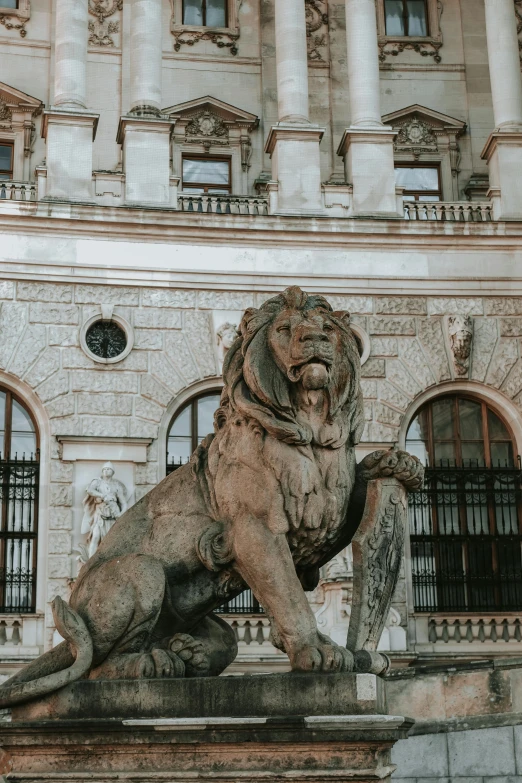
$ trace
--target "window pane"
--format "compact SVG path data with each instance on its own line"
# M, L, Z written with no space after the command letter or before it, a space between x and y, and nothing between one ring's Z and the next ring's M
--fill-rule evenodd
M425 0L407 0L408 12L408 36L427 36L427 30L426 9Z
M183 5L183 23L189 25L194 25L203 26L203 7L202 9L203 0L184 0Z
M201 195L199 194L204 194L205 191L204 188L184 187L182 193L185 194L195 194Z
M435 466L453 466L455 463L455 444L446 442L439 443L435 442L434 447Z
M482 418L481 405L470 400L460 399L459 404L460 432L462 439L483 440L482 423Z
M229 185L229 165L228 160L221 161L201 159L193 159L183 158L183 183L206 183L220 185Z
M224 27L226 24L226 5L227 0L207 0L207 4L206 8L207 12L206 17L206 25L212 27Z
M387 35L394 35L403 36L405 35L403 14L403 4L402 0L385 0L386 32Z
M482 466L485 464L484 449L483 442L462 442L461 446L462 456L462 463L463 467L473 467Z
M439 191L438 168L432 167L420 168L422 167L398 167L395 169L396 177L396 184L400 186L404 187L408 190L430 190Z
M490 440L511 440L510 436L503 422L490 410L488 410L488 427Z
M0 7L5 8L12 8L17 9L18 7L18 0L0 0Z
M24 455L26 459L29 459L36 454L36 438L34 433L22 432L16 432L13 430L11 437L11 458L15 457L22 458Z
M427 444L428 440L427 425L427 409L420 412L418 416L411 423L408 430L406 440L406 450L410 453L418 457L421 462L426 465L428 461L428 448Z
M454 439L454 403L452 399L435 400L432 406L433 430L434 439Z
M418 199L419 202L436 202L440 201L440 197L437 195L431 195L427 196L419 196Z
M191 437L191 414L192 406L189 404L176 418L173 423L168 437L181 436Z
M34 432L34 427L31 418L25 409L15 400L13 400L12 407L12 431L30 432Z
M6 395L4 392L0 392L0 456L4 456L4 449L5 427L5 415Z
M188 461L192 452L192 442L191 437L169 437L167 447L167 464L173 464L184 463Z
M218 395L209 396L198 399L198 440L202 439L207 435L214 431L213 417L216 410L219 406L220 396Z
M510 442L493 442L490 444L491 452L491 459L492 467L512 467L514 466L512 443Z
M13 149L11 145L0 145L0 172L11 172L12 150Z

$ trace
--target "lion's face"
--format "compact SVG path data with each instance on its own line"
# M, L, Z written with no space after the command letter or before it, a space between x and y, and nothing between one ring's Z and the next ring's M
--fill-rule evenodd
M268 342L276 363L291 383L300 383L306 390L317 390L325 388L329 383L334 362L339 359L339 333L326 312L316 309L305 312L285 309L275 319L268 330Z

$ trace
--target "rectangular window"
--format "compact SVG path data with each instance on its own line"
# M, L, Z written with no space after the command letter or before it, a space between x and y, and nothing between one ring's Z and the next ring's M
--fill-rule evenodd
M13 176L13 145L11 144L0 142L0 180L11 180Z
M190 193L199 194L203 193L216 194L231 194L230 158L217 158L190 156L184 157L182 168L182 187L183 193Z
M427 8L427 4L426 0L384 0L385 6L385 17L386 35L390 36L409 37L428 37Z
M227 4L228 0L183 0L183 24L196 26L215 27L227 27Z
M14 9L18 9L19 5L19 4L18 0L0 0L0 8L2 9L7 8Z
M430 202L441 201L442 197L440 178L440 170L438 165L430 166L413 166L407 164L403 165L396 165L395 170L396 180L396 184L404 188L404 201L419 201Z

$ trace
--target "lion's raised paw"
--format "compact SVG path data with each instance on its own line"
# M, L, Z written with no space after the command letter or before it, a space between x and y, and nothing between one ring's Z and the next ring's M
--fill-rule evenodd
M292 670L297 671L349 672L353 671L354 662L352 653L346 649L332 643L319 643L316 645L307 645L299 650L292 659Z

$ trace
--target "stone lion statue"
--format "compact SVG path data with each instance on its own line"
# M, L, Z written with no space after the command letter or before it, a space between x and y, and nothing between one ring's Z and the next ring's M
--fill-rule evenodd
M362 432L364 419L358 347L346 312L333 312L326 299L292 287L255 309L245 310L237 337L226 356L223 373L225 383L213 433L204 440L187 464L170 475L118 519L95 553L81 569L68 605L58 597L52 603L56 626L65 641L30 664L0 687L0 707L37 698L80 678L150 678L218 675L236 658L237 646L233 630L213 610L250 587L271 620L273 642L287 653L293 670L337 672L370 669L376 660L335 644L319 631L304 591L316 587L320 568L352 541L360 525L369 529L365 545L353 550L361 553L359 604L351 613L361 623L375 605L386 618L401 561L394 530L396 511L404 506L400 493L420 487L424 470L416 458L399 451L376 451L357 465L354 450ZM383 513L365 510L369 485L378 477L391 477L393 486ZM371 621L366 648L371 651L380 620ZM370 598L361 593L363 581L374 586ZM363 637L352 634L355 648Z

